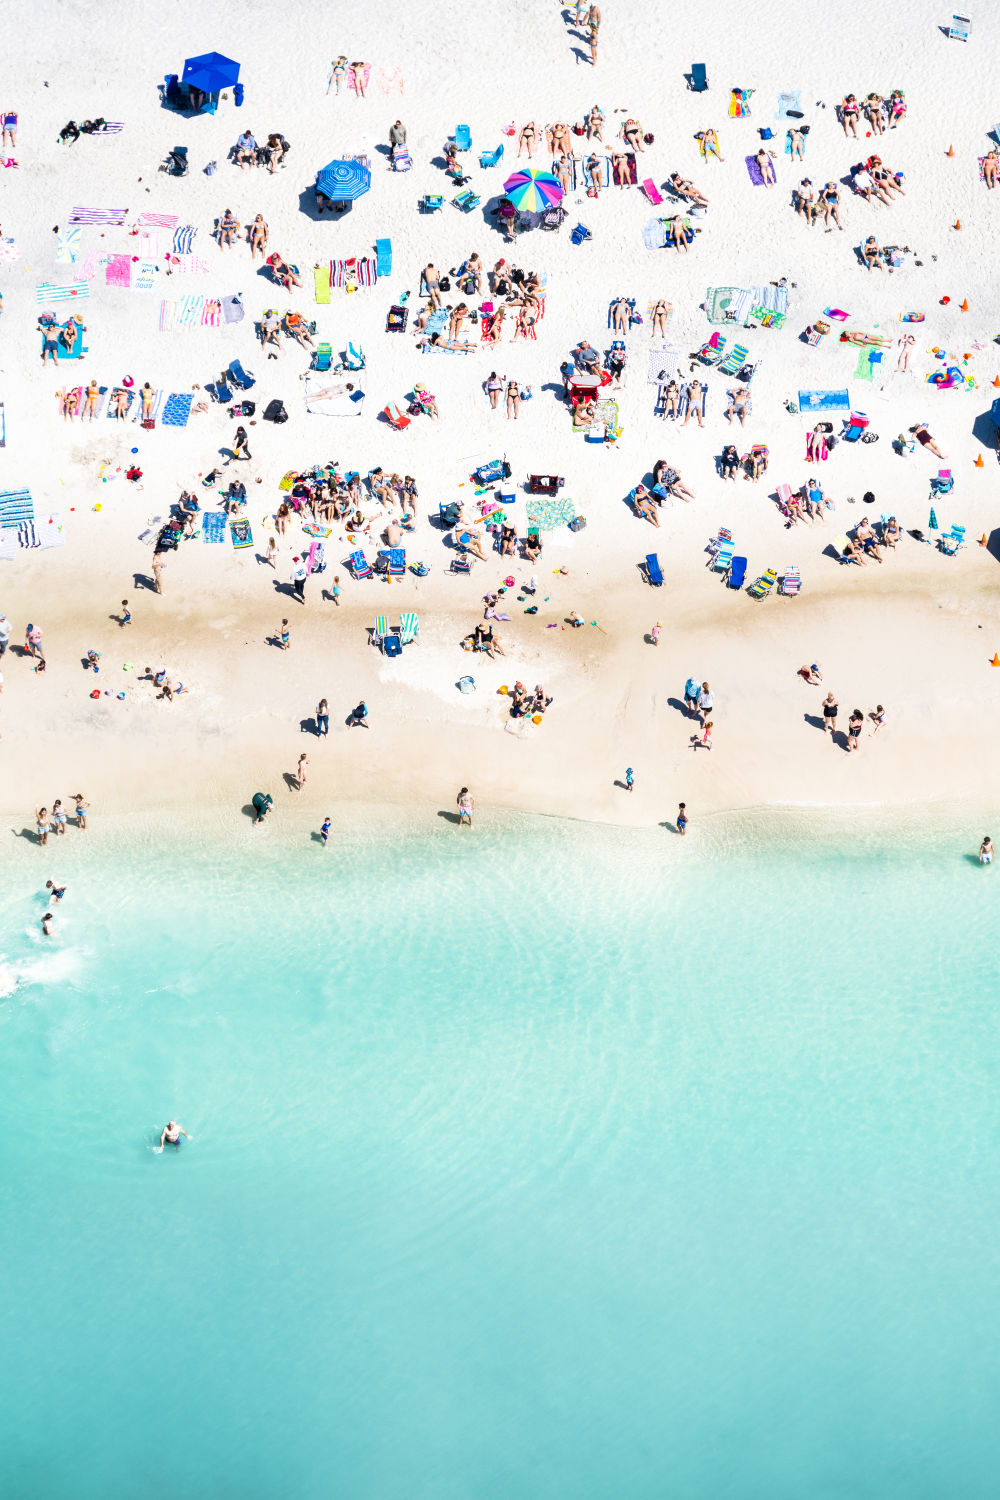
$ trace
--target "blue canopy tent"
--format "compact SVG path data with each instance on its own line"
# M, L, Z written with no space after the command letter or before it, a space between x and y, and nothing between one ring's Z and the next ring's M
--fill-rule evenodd
M217 106L219 93L224 89L233 87L235 104L240 105L243 101L243 85L238 83L240 64L215 51L185 60L183 77L179 81L175 75L167 75L166 80L168 102L183 107L192 107L196 110L206 109L213 114Z
M371 180L370 170L360 162L351 160L337 160L329 163L317 173L315 188L317 194L337 203L344 203L356 200L369 191Z

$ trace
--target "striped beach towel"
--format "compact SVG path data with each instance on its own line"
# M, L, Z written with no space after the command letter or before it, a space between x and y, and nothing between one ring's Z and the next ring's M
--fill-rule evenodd
M191 327L201 323L203 310L206 299L201 295L191 295L180 300L177 305L178 311L176 321L176 327Z
M44 549L64 545L65 540L60 515L52 513L47 516L39 519L36 525L37 546Z
M36 288L36 302L40 305L50 302L62 302L89 298L90 288L88 282L84 280L80 280L59 284L46 282L39 284Z
M139 228L155 228L172 229L177 225L178 215L166 215L143 212L138 216L137 223Z
M209 298L205 300L205 305L202 312L201 321L202 326L218 327L221 323L221 303L216 299Z
M0 527L7 529L17 527L22 521L34 519L34 507L30 490L22 489L0 493Z
M366 258L358 261L356 279L358 285L374 286L378 278L376 258Z
M121 133L124 128L124 122L105 122L101 129L91 133L94 138Z
M161 421L162 426L170 426L183 427L187 424L193 399L192 393L171 393L164 406Z
M73 264L80 258L82 227L63 229L57 239L56 262L63 264Z
M175 327L176 311L176 303L172 300L161 300L159 311L159 321L158 326L160 332L172 331Z
M23 548L35 548L40 545L35 526L34 520L27 520L19 523L17 527L17 537L18 545Z
M149 419L155 423L160 417L167 394L163 388L155 391ZM143 416L140 392L140 398L134 405L132 412L132 422L141 423L145 420Z
M130 256L121 254L113 254L108 257L105 280L108 286L130 287L131 281L132 262Z
M159 234L145 230L138 235L139 256L156 260L160 258Z
M193 243L197 233L197 227L190 225L177 228L174 235L173 250L176 255L188 255L192 253Z
M71 225L121 226L125 222L128 212L127 208L121 210L115 209L102 209L80 206L72 208L68 222Z
M158 262L151 259L141 259L134 269L135 274L132 283L132 289L136 291L147 292L154 290L160 274L160 266Z

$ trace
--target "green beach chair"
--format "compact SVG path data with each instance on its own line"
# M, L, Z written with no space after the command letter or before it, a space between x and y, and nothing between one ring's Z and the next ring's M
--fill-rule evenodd
M419 621L416 612L401 613L400 620L400 639L403 646L416 640L419 632Z
M376 645L383 649L385 640L390 635L386 615L380 615L376 617L372 638L372 644Z
M719 373L730 375L737 375L743 367L747 360L749 351L747 347L735 343L726 358L715 367Z

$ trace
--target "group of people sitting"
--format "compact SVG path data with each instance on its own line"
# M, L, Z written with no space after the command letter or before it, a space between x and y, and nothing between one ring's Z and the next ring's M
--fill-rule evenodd
M687 502L695 498L694 493L684 483L680 472L664 459L658 459L652 468L652 485L648 488L642 483L635 486L629 497L635 516L646 519L658 529L659 525L658 509L666 502L679 498Z
M857 127L862 111L873 133L882 135L886 127L895 128L906 114L907 108L904 91L895 89L886 100L876 92L870 92L861 103L855 94L848 94L838 107L837 112L845 134L857 138Z
M283 165L291 146L280 132L271 132L263 144L258 143L251 131L247 128L239 137L230 154L232 160L243 170L251 167L264 166L273 174L279 165Z
M277 358L276 354L271 354L271 345L280 350L282 333L293 339L304 348L315 349L315 341L313 337L317 325L313 322L307 323L302 315L294 310L290 310L283 314L274 309L264 310L260 322L260 335L262 344L268 351L268 358Z
M891 516L876 527L864 514L851 534L846 535L842 559L864 566L870 556L881 564L885 549L895 549L903 534L895 517ZM874 503L874 496L868 491L864 498L865 503Z
M746 480L758 481L768 471L769 451L765 444L754 444L749 452L741 457L735 445L727 444L723 449L719 462L719 470L722 478L735 481L737 474L742 470Z
M102 116L94 120L86 120L79 126L73 119L66 124L59 133L58 140L60 144L74 144L82 134L95 134L104 132L107 122Z
M366 501L375 500L385 509L391 510L398 506L400 513L399 526L404 530L414 530L418 495L416 483L412 476L388 472L377 466L364 479L356 470L343 474L334 463L295 475L287 495L279 504L274 518L278 534L284 534L294 515L317 522L341 522L347 530L359 531L370 525L363 514L362 506Z
M804 520L814 521L823 519L825 509L832 508L831 502L826 501L817 479L811 478L799 490L791 494L785 499L778 497L778 508L786 520L786 529Z
M851 182L853 191L870 203L874 196L887 205L891 205L894 195L905 196L905 189L901 186L905 175L901 172L893 172L885 166L878 155L872 155L865 161L857 164L851 168Z

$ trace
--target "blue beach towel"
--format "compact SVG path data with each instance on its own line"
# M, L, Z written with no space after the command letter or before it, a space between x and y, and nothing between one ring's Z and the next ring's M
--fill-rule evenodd
M660 219L651 219L645 224L642 231L644 244L647 249L653 250L665 247L667 242L667 231L665 222Z
M34 516L33 499L28 489L0 492L0 528L13 529L23 522L33 520Z
M778 109L774 118L778 121L786 121L793 112L796 119L802 115L801 96L801 90L778 93Z
M191 255L194 241L197 234L197 227L190 225L180 227L175 230L173 246L173 252L179 256Z
M850 408L849 394L847 389L841 390L799 390L798 395L798 401L800 412L835 410L846 409Z
M186 426L190 413L193 397L191 393L171 393L165 404L161 421L161 426L171 426L182 427Z
M202 538L205 543L211 543L220 544L224 543L226 535L226 517L224 513L212 511L203 514L201 524Z

